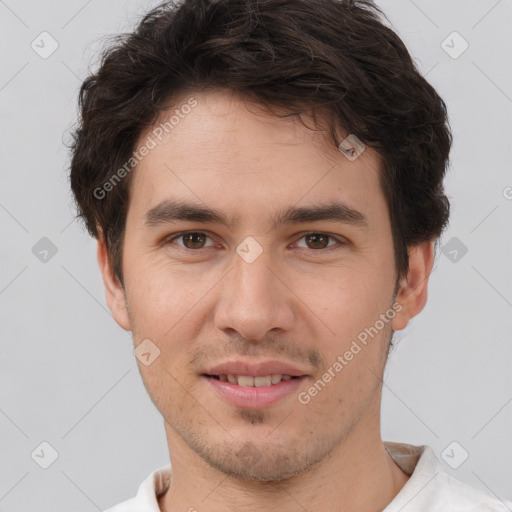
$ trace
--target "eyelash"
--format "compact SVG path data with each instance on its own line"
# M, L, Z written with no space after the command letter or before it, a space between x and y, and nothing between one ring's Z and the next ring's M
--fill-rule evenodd
M327 237L338 242L338 246L334 245L321 249L317 249L301 248L304 250L314 253L324 252L329 252L333 250L338 250L342 248L347 245L347 242L333 235L319 231L312 231L303 234L299 239L300 240L310 235L322 235ZM185 231L176 234L169 238L164 241L164 245L167 245L184 236L190 234L203 234L212 239L207 233L200 231ZM205 247L197 249L193 249L187 248L183 246L178 245L179 249L188 252L198 252L205 249L207 249L210 247Z

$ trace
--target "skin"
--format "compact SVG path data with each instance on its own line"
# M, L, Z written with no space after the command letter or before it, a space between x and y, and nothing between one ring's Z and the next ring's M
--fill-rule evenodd
M392 331L404 329L410 319L422 310L427 299L427 285L434 258L433 241L410 248L409 274L397 280L389 215L379 180L381 157L369 147L353 162L327 142L326 133L305 128L295 117L279 119L227 90L192 94L199 104L140 162L133 175L123 251L124 288L114 275L103 239L98 240L98 260L104 282L108 306L120 327L132 331L135 346L149 338L161 353L149 366L137 361L146 389L163 417L172 465L172 480L169 490L158 500L161 511L315 510L380 511L392 500L409 478L388 456L379 432L383 372ZM200 377L205 368L228 358L276 359L292 363L308 374L297 392L306 391L350 348L352 341L396 303L401 309L308 404L300 403L295 392L273 406L256 410L235 407L221 399ZM285 207L317 205L340 199L365 215L369 223L366 229L330 219L272 228L272 216ZM146 212L165 199L191 201L220 210L236 223L229 227L216 223L177 221L147 226L144 222ZM235 250L248 235L254 238L263 250L256 260L248 264ZM181 231L198 231L208 236L200 239L171 238ZM308 239L307 232L328 234L335 238Z

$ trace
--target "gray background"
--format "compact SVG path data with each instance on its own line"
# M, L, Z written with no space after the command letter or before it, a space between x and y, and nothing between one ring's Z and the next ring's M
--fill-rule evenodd
M140 482L154 469L169 462L163 423L143 387L134 358L130 334L120 329L109 314L95 258L95 244L74 220L66 174L67 152L63 144L75 119L78 88L94 61L102 36L130 29L139 15L156 2L80 0L42 2L0 1L1 72L0 77L0 131L2 185L0 190L1 254L0 293L0 511L98 511L134 495ZM512 499L512 375L511 368L512 296L512 205L511 140L512 82L511 65L512 2L508 0L457 1L391 0L378 2L410 50L419 67L447 103L455 139L446 186L452 205L451 223L442 240L446 253L438 252L426 307L396 339L400 341L390 360L385 376L382 425L383 439L431 446L451 475L504 498ZM60 47L45 60L30 47L33 41L42 46L40 32L48 31ZM47 441L59 455L48 469L40 468L52 454L41 442ZM453 467L467 451L470 457L455 470L441 456L454 440L447 459ZM457 31L470 45L464 53L453 59L463 46L452 32ZM53 255L48 241L39 241L46 236L58 251Z

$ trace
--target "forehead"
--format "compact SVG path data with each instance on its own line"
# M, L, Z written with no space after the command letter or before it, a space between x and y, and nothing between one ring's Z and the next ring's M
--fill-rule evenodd
M209 203L226 204L247 211L256 211L258 205L263 205L270 215L269 204L300 203L305 206L309 202L330 202L337 199L364 210L385 206L379 180L382 161L378 153L367 146L359 157L351 161L334 146L328 138L325 123L320 130L311 119L304 115L305 127L296 116L278 118L259 105L229 92L217 91L207 93L191 92L174 101L172 108L160 117L153 127L142 134L139 140L139 147L151 138L157 143L135 168L131 189L131 200L139 211L146 210L169 198L190 199ZM154 134L159 127L163 133L158 141ZM348 134L340 129L340 140Z

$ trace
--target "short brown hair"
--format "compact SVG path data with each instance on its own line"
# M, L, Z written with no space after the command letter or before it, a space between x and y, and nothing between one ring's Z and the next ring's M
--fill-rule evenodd
M98 71L84 80L79 95L79 123L72 134L70 180L78 211L92 237L104 236L114 271L123 284L122 251L131 173L110 188L103 198L96 192L131 158L141 133L155 122L163 110L191 89L227 89L246 96L264 106L284 108L292 115L318 110L330 112L330 137L335 145L339 145L335 127L337 123L381 155L384 162L381 183L388 206L393 237L396 273L401 278L408 270L408 247L438 238L448 223L449 203L442 187L452 141L445 104L435 90L418 71L401 39L382 20L386 15L371 1L341 0L184 0L178 3L167 2L151 10L131 33L121 34L104 50Z

